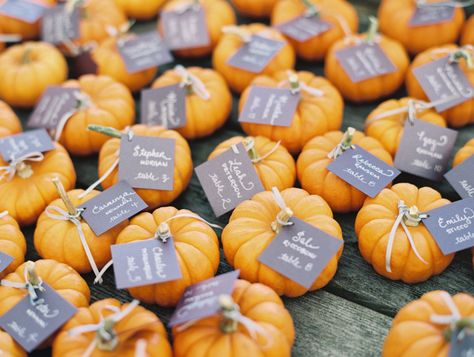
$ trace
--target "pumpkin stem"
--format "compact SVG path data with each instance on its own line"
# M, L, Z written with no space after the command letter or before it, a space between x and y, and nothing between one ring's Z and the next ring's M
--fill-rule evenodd
M370 43L374 42L376 38L378 31L378 20L376 17L372 16L370 16L369 19L369 26L366 37L366 41Z
M222 28L222 32L226 34L232 34L237 36L240 37L243 42L246 43L250 42L252 37L252 34L247 30L235 25L228 25L230 26L225 26Z
M19 162L16 166L16 173L20 178L25 179L30 177L33 175L33 171L31 165L27 164L23 161L21 162Z
M114 331L115 321L107 318L103 320L101 327L97 331L96 336L97 344L97 348L102 351L113 351L117 347L119 340L118 340L116 332Z
M27 261L25 264L25 268L27 272L27 282L34 286L37 286L41 284L41 280L38 275L35 268L35 263L32 261Z
M319 16L319 10L315 4L314 4L309 0L301 0L303 4L306 8L305 16L309 17L318 16Z
M293 212L290 208L286 207L286 208L280 211L277 215L276 220L271 223L271 227L274 232L278 234L281 230L282 226L289 222L289 219L293 216Z
M336 145L336 146L328 155L329 158L335 159L341 155L343 153L352 147L352 144L353 136L356 131L353 127L349 127L344 134L339 144Z
M91 124L92 125L88 125L88 130L92 131L109 136L111 137L120 139L122 137L122 133L116 129L111 127L107 127L99 125Z
M31 63L31 55L32 49L31 47L27 47L24 51L21 58L21 64L25 65Z
M467 317L463 318L462 318L457 321L453 323L443 331L443 334L446 340L446 341L450 342L452 338L452 334L456 331L466 329L474 331L474 318Z
M301 87L298 75L295 73L291 71L289 71L288 74L288 81L290 85L290 92L293 94L298 93L301 89Z
M474 68L474 64L472 51L468 48L464 47L462 47L450 55L450 62L455 62L459 63L462 58L466 61L467 66L470 70Z
M60 197L64 203L67 209L69 215L74 216L76 216L78 212L76 208L71 201L65 190L63 185L59 179L60 178L56 177L52 179L52 180Z
M410 206L408 213L407 213L403 216L403 220L406 225L412 227L417 227L422 220L428 216L425 214L421 213L417 206L412 206L411 208Z
M220 295L219 298L219 304L221 308L223 318L220 324L221 331L225 333L232 333L236 331L238 326L238 322L235 318L235 313L239 311L237 304L235 304L231 296L227 295Z
M171 238L171 234L169 226L166 222L163 222L159 224L159 225L155 235L156 238L161 240L164 243L166 243L169 238Z
M242 142L249 156L252 161L258 160L261 158L260 157L256 149L255 148L254 143L255 143L253 138L251 137L247 137L243 139Z

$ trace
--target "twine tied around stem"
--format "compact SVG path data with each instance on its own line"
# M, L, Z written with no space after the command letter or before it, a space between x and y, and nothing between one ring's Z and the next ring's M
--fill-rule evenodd
M242 143L250 158L252 162L252 163L256 164L264 160L272 155L279 147L281 143L281 140L275 143L275 144L272 149L262 156L259 155L255 147L255 141L253 137L247 137L242 140Z
M311 95L311 96L320 97L324 96L324 92L316 88L310 86L303 82L299 80L298 74L291 70L287 70L287 79L280 81L277 86L279 88L285 87L285 86L289 85L291 94L295 95L303 91Z
M346 151L354 148L354 147L353 143L352 145L353 137L356 131L353 127L349 127L345 132L340 142L336 145L332 151L328 153L328 158L332 159L336 159Z
M188 71L185 67L181 65L177 65L174 69L177 74L181 77L181 81L179 85L182 88L186 88L189 93L194 93L202 99L207 101L211 98L211 94L210 94L202 80Z
M45 301L39 298L37 291L42 292L46 291L45 290L42 279L38 275L35 268L35 263L31 261L26 261L24 269L24 283L13 282L8 280L1 280L0 285L2 286L19 289L26 289L28 293L30 300L31 305L35 306L36 305L41 304Z
M27 154L23 155L18 158L12 158L7 166L0 166L0 172L4 171L0 175L0 182L7 177L7 182L11 181L14 177L16 175L23 179L29 178L33 175L33 171L31 165L27 164L26 161L35 162L39 162L44 159L44 155L40 152L32 152Z
M283 226L290 226L294 224L293 222L289 221L294 214L292 210L287 206L282 196L277 187L273 187L272 190L273 196L278 205L280 210L276 216L275 221L271 222L271 227L274 232L278 234Z
M115 38L119 46L123 46L126 40L135 36L134 34L130 33L129 32L132 27L135 23L137 21L133 20L130 20L118 26L114 26L108 25L105 29L109 36Z

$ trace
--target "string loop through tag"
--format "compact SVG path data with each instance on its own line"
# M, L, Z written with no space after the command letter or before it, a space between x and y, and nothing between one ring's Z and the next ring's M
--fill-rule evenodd
M250 159L251 159L252 163L256 164L264 160L272 155L279 147L281 143L281 140L275 143L275 144L272 149L262 156L261 155L260 157L255 148L255 141L253 137L247 137L242 140L242 144L243 144L245 149L249 155Z
M271 223L271 227L274 232L278 234L283 226L290 226L294 224L293 222L289 221L294 214L292 210L287 206L280 192L277 187L272 187L272 191L274 198L278 205L281 210L276 216L276 220Z
M35 263L31 261L26 261L24 269L24 277L25 283L21 283L5 280L1 280L0 283L1 286L9 287L19 289L27 289L30 300L31 305L35 306L36 305L41 304L45 301L43 299L39 299L37 291L44 292L45 290L42 279L38 276L35 267Z
M201 79L189 72L185 67L181 65L177 65L174 69L177 74L181 77L180 87L182 88L186 87L193 93L194 93L202 99L208 101L211 97L211 95L207 89L205 85L201 80Z
M324 96L324 92L316 88L312 87L301 81L300 82L298 75L294 72L288 69L287 74L288 78L279 82L277 86L279 89L288 85L290 86L290 91L292 95L299 93L303 91L313 96L320 97Z
M12 180L16 174L21 178L25 179L31 177L33 173L33 171L30 165L26 163L27 161L34 162L39 162L44 159L44 155L40 152L33 152L23 155L18 158L12 158L7 166L0 166L0 172L3 171L0 175L0 182L6 177L8 182Z
M332 159L336 159L346 151L350 149L354 149L354 145L352 143L353 139L353 135L354 135L356 131L353 127L349 127L344 134L340 142L336 145L332 151L328 153L328 158Z

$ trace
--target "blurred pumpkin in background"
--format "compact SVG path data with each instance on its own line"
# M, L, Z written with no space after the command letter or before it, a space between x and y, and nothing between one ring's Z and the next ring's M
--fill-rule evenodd
M127 17L135 19L142 21L151 19L158 15L160 9L167 0L145 0L147 1L140 0L115 0L115 2L118 6L125 13Z
M466 144L457 151L453 160L453 167L454 167L460 164L467 159L473 155L474 155L474 138L469 140Z
M15 357L27 357L27 353L22 349L8 333L1 331L0 332L0 351L6 355L4 356Z
M474 15L471 15L467 21L465 23L462 33L460 42L462 46L469 45L474 45Z
M26 251L26 240L17 222L9 215L7 211L0 213L0 252L8 255L14 259L6 268L6 269L0 272L0 279L12 272L15 271L18 266L24 263ZM0 350L1 352L1 345Z
M256 19L269 18L275 5L278 3L278 0L257 0L259 1L251 0L230 0L240 14L244 16Z
M22 131L21 123L15 112L11 109L9 105L4 102L0 100L0 138L8 136L19 133Z

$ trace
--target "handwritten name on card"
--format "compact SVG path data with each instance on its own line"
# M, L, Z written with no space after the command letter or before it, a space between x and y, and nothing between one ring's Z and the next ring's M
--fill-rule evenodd
M61 44L67 41L72 41L78 39L80 36L80 23L81 9L78 7L74 7L70 12L65 5L60 4L46 10L41 22L41 37L44 41L56 44Z
M440 6L437 3L436 6L429 6L428 7L429 3L421 7L417 7L411 19L410 18L409 26L413 27L422 26L432 25L447 22L453 19L455 10L455 7L451 6Z
M186 90L178 84L163 87L151 89L142 90L141 113L141 122L150 125L160 125L166 128L171 129L183 127L186 125Z
M323 20L318 16L311 16L301 15L291 20L281 24L277 26L280 31L287 36L299 42L303 42L307 41L324 33L330 30L334 26L328 22Z

